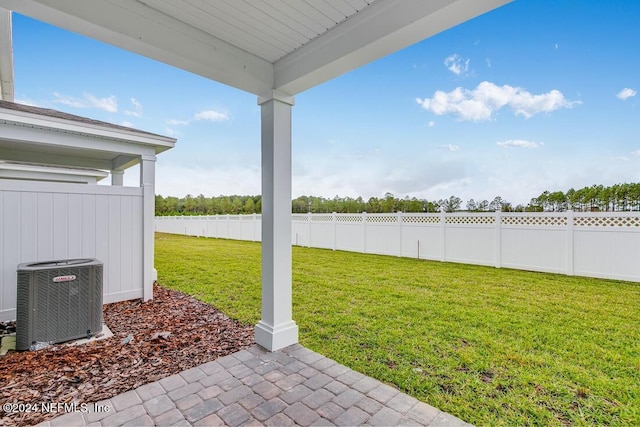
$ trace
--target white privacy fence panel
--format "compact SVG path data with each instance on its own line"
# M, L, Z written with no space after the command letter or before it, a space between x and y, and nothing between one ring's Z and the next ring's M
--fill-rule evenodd
M105 303L143 297L142 241L142 188L136 188L5 180L0 180L0 320L15 319L17 267L20 263L75 258L96 258L103 262L103 294Z
M496 226L497 222L495 213L486 213L473 215L454 213L444 217L444 253L443 260L447 261L485 265L491 265L495 263L496 243L497 237L496 230L499 230Z
M493 266L594 277L640 281L640 212L577 213L571 212L547 213L451 213L429 214L411 213L377 214L292 214L292 244L302 246ZM205 217L156 217L156 231L178 234L259 241L261 230L261 215L222 215Z
M252 215L227 215L205 216L164 216L155 218L155 230L161 232L200 237L224 238L229 239L239 240L260 241L261 235L261 215L256 214Z
M512 268L530 270L571 274L569 268L571 262L569 258L570 231L568 227L568 213L520 213L518 214L504 214L500 216L501 223L500 246L501 266Z
M590 216L583 213L575 213L572 222L573 233L572 248L574 261L572 267L572 274L596 277L611 278L634 281L640 281L640 214L623 213L595 216Z

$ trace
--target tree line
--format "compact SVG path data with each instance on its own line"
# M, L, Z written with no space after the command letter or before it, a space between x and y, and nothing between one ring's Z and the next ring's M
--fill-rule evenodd
M545 191L537 197L532 198L527 205L519 204L515 206L498 195L492 201L471 199L466 202L456 196L452 196L447 199L431 200L405 197L399 198L387 192L382 198L372 197L366 200L362 198L340 197L328 198L312 196L300 196L292 201L292 213L299 213L353 213L432 212L454 212L458 211L485 212L500 210L506 212L559 212L568 210L581 211L640 211L640 183L625 183L611 186L595 185L576 190L572 188L566 191ZM261 212L261 195L245 196L236 195L228 196L206 197L202 194L198 196L187 195L183 198L156 196L156 215L207 215L230 214L252 214Z

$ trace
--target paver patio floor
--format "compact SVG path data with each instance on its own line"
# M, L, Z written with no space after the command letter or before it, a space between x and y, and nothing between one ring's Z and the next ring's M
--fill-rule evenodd
M148 384L88 407L88 411L69 413L40 424L44 427L65 426L219 426L287 426L291 425L346 426L366 425L377 426L407 425L412 426L466 426L465 422L388 386L297 344L275 352L268 352L256 345L250 348Z

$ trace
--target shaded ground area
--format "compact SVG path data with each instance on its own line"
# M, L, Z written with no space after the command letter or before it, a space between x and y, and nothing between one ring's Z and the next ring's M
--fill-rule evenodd
M254 344L253 326L240 324L213 307L182 293L154 286L154 300L144 303L139 300L104 305L104 320L115 337L76 347L57 345L35 352L14 352L0 358L0 400L4 403L89 403L109 398L142 385L236 352ZM10 414L1 411L0 425L31 425L58 415L54 413L44 414L37 412Z

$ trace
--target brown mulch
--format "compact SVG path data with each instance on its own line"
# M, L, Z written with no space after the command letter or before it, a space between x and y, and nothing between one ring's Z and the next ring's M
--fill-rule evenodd
M73 347L58 344L39 351L12 352L0 358L0 403L89 403L107 399L145 384L216 359L254 345L253 326L242 324L225 316L222 312L187 295L154 285L154 299L145 303L138 300L104 305L104 321L113 333L115 337ZM21 425L32 425L54 417L55 413L45 414L34 412L7 415L3 410L0 414L0 426Z

